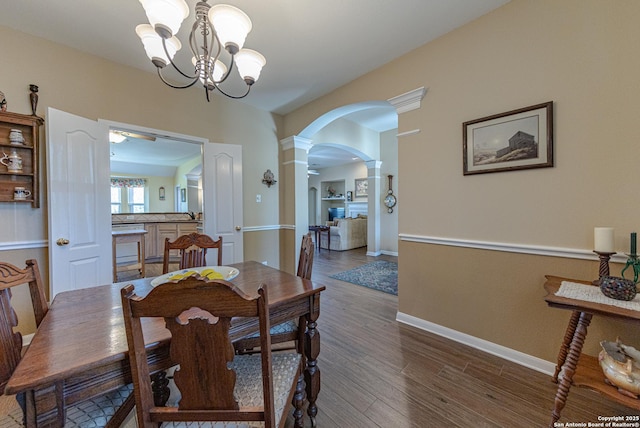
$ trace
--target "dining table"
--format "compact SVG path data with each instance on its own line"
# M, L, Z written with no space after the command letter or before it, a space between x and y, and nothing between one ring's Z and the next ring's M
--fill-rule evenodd
M56 295L5 389L6 394L25 394L26 426L63 426L66 407L111 391L132 382L120 291L126 284L133 284L137 295L144 296L154 287L151 283L154 278L143 278L134 280L62 292ZM320 350L320 334L316 325L320 312L320 294L326 287L317 283L255 261L248 261L228 265L238 269L238 275L229 281L249 295L254 295L262 284L268 288L270 321L272 326L291 319L306 319L304 343L298 347L306 362L304 374L308 404L307 412L314 426L317 412L316 400L320 389L320 372L317 361ZM143 328L147 350L147 356L152 373L162 373L174 365L169 355L170 334L162 318L143 319ZM230 334L232 341L256 332L256 324L232 323Z

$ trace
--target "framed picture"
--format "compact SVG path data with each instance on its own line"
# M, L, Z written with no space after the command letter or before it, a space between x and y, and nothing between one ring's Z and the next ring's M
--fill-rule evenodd
M186 188L181 188L180 191L181 198L181 202L186 202Z
M540 104L490 116L463 123L463 174L465 175L535 168L553 167L553 101Z
M368 179L366 178L362 178L360 179L355 179L355 197L367 197L368 195Z

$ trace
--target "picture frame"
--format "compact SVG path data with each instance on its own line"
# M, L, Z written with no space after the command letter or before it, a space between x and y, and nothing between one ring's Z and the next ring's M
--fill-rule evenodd
M553 150L553 100L527 107L469 121L463 123L463 175L479 174L535 168L554 167Z
M359 179L355 179L355 189L354 196L357 197L367 197L368 195L368 179L366 178L361 178Z
M186 188L181 188L180 191L181 198L181 202L186 202Z

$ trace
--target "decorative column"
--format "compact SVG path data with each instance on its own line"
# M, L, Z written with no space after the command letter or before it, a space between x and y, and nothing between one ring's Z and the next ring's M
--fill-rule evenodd
M284 234L284 245L281 245L281 251L280 268L289 272L295 273L299 255L299 247L303 235L308 233L308 179L307 175L308 165L308 153L312 145L311 140L293 135L280 141L282 150L282 167L280 172L281 196L282 203L281 210L281 223L285 229L294 230L293 234Z
M377 256L381 254L380 235L380 218L381 192L381 177L380 169L382 162L377 160L366 161L368 181L368 199L367 244L367 256Z

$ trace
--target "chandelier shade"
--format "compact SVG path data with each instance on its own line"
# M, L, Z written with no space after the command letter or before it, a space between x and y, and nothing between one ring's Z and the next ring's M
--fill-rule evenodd
M176 36L184 19L189 16L189 8L185 0L139 0L145 10L149 23L138 25L135 30L143 44L146 54L157 69L159 77L164 83L173 88L182 89L190 87L199 81L204 87L207 100L209 100L209 93L216 90L228 97L237 99L245 97L259 77L262 69L267 64L264 56L253 50L243 48L246 38L252 27L251 20L244 12L233 6L222 4L212 6L208 4L208 0L199 0L195 6L195 22L192 24L187 44L191 51L193 68L187 71L180 68L174 58L183 45ZM221 88L221 84L226 81L234 66L238 68L238 73L247 86L245 93L238 95L229 94ZM186 83L171 83L163 74L168 64ZM223 62L224 57L227 63Z
M156 32L150 24L141 24L136 27L136 32L143 44L146 53L150 60L157 66L163 67L170 63L177 51L181 49L181 42L174 36L169 39L164 40ZM166 52L163 46L163 42L166 45Z
M168 31L167 36L162 37L169 38L177 33L183 21L189 14L188 5L182 0L139 0L145 11L150 24L157 32L160 27L162 32Z
M234 54L242 48L246 38L252 27L251 21L247 15L238 8L224 4L220 4L211 7L209 11L209 18L215 29L217 36L222 44L230 53Z
M264 56L254 50L248 49L242 49L236 54L235 59L239 74L246 82L251 81L251 84L258 80L261 70L266 63Z

